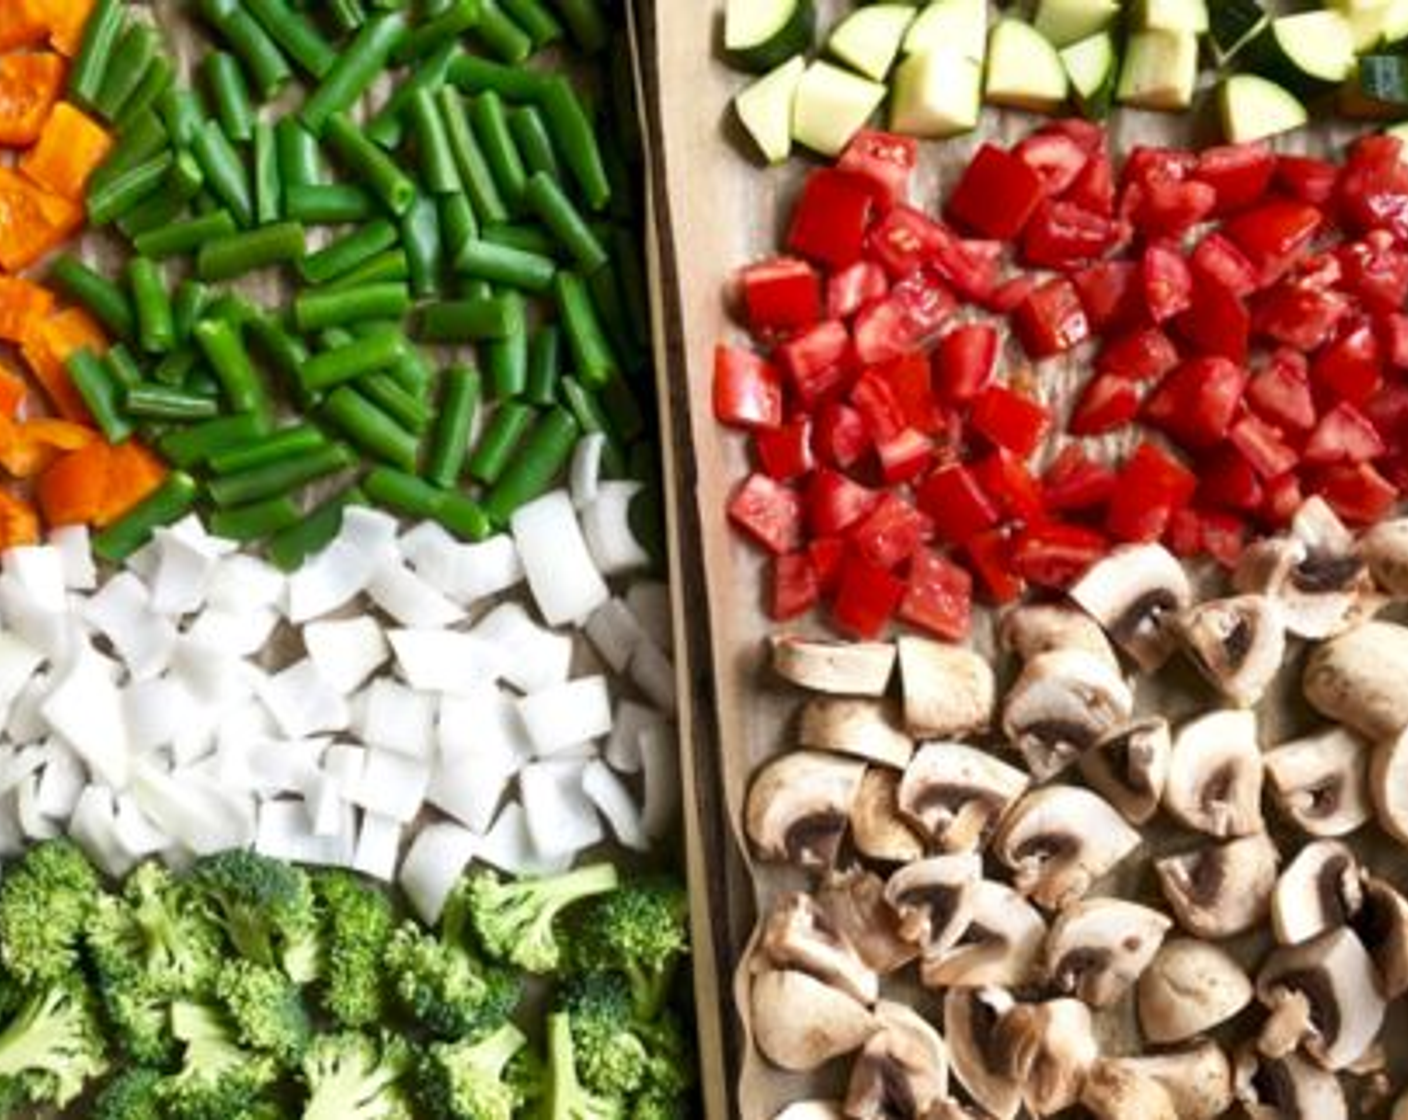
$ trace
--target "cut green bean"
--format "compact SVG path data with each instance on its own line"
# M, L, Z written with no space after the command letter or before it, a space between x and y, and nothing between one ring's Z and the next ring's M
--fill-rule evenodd
M231 508L221 508L210 513L209 524L211 533L217 537L242 543L254 542L296 525L303 516L299 506L288 496L283 495Z
M120 113L123 106L136 90L151 62L156 56L160 47L160 37L157 31L148 24L132 21L128 25L113 52L101 86L93 100L92 108L100 117L113 122Z
M561 332L556 325L549 324L540 328L533 337L530 348L526 383L523 394L524 399L535 406L550 407L557 399L558 384L561 374Z
M418 299L438 295L440 291L440 280L443 269L443 253L439 220L439 209L433 196L425 195L418 198L403 218L401 224L401 243L404 249L410 274L412 292Z
M575 378L563 377L560 384L560 393L563 405L570 410L584 433L600 433L606 437L613 471L624 466L621 438L614 429L611 419L606 413L597 394L588 390Z
M341 291L376 284L408 282L410 273L405 252L399 248L381 253L336 279L322 286L319 290L324 292Z
M530 292L542 292L550 288L557 269L556 262L547 257L483 240L471 242L465 246L456 263L459 273Z
M202 280L209 282L229 280L261 269L284 264L296 264L304 258L305 240L303 227L295 222L281 222L252 230L239 232L207 243L200 249L197 261L197 273Z
M576 273L560 271L555 278L554 287L558 311L577 376L590 388L601 388L617 368L610 346L604 334L586 282Z
M501 339L491 341L486 344L484 360L489 383L495 398L499 400L520 397L526 389L528 376L528 337L525 330L518 330Z
M125 19L125 5L122 0L98 0L86 22L78 53L74 59L69 79L69 92L75 101L87 108L95 108L95 100L107 74L111 57L123 30Z
M468 468L470 476L487 485L495 483L508 467L516 449L533 422L535 411L531 406L519 401L506 401L495 411L469 459Z
M541 172L560 182L561 169L542 115L536 107L530 104L516 105L508 110L508 122L516 146L530 174Z
M190 421L212 418L219 415L220 409L218 400L181 389L163 385L140 385L128 389L125 396L125 406L128 413L134 417Z
M300 113L302 121L316 135L320 137L332 117L349 109L380 75L407 30L407 17L402 13L394 12L378 16L368 21L337 57L332 67L306 101Z
M126 172L164 153L170 144L166 124L153 112L146 112L135 119L127 129L120 133L112 151L90 178L87 186L89 194L105 186Z
M64 254L56 259L51 268L51 279L60 292L75 301L88 311L112 334L130 341L136 341L136 317L127 294L120 285L72 255Z
M584 274L590 275L607 263L608 255L605 248L593 232L582 215L553 177L539 170L528 179L523 197L528 207L566 248Z
M364 6L360 0L327 0L329 16L335 28L342 33L351 33L363 27L367 18Z
M139 118L151 111L161 98L175 83L175 68L171 61L163 55L157 55L149 62L138 85L124 103L114 123L115 129L121 134L133 126Z
M106 440L113 444L125 442L132 435L134 430L121 405L122 387L115 381L102 359L86 348L71 354L66 363L70 379L85 403L91 416Z
M285 194L285 211L289 219L311 224L342 224L369 220L378 214L378 204L371 194L358 187L342 184L330 185L288 185Z
M313 284L322 284L344 275L397 243L398 237L396 228L385 219L378 219L330 243L322 249L304 258L300 271L305 280Z
M411 63L433 52L448 42L455 41L478 25L480 18L481 0L453 0L440 13L424 21L406 35L393 54L393 60L399 64Z
M426 477L434 484L443 488L454 487L462 474L481 393L481 379L477 370L464 366L456 366L447 370L443 376L439 410L426 463Z
M293 459L324 448L329 443L321 431L312 425L302 424L276 431L247 445L220 452L210 457L209 466L214 473L222 475L241 472L284 460Z
M593 54L605 49L610 40L610 26L598 0L555 0L558 9L574 41L585 53Z
M446 491L437 488L416 475L384 466L377 466L370 470L362 482L368 496L372 501L407 517L418 519L437 519Z
M497 523L503 526L518 508L545 493L563 470L582 431L570 411L556 406L541 416L508 465L483 501L484 511Z
M252 140L255 116L246 79L238 61L233 55L222 51L212 51L205 56L201 64L201 70L215 110L216 118L225 134L232 141L243 143Z
M196 325L193 331L194 338L203 353L231 408L240 412L262 412L265 399L264 393L238 328L224 318L206 318Z
M186 345L163 356L152 371L152 379L161 384L173 387L179 387L184 385L200 360L200 356L193 345Z
M196 502L197 488L195 480L181 470L171 472L159 487L118 520L95 536L92 543L94 553L101 559L114 564L120 563L148 542L157 528L173 523L191 511Z
M162 95L157 107L170 142L183 149L189 146L195 134L205 121L205 111L198 94L191 88L175 85Z
M334 113L325 121L324 132L326 139L345 167L396 216L403 216L413 203L417 195L415 183L403 172L392 157L365 137L358 128L343 113Z
M561 39L564 33L564 26L542 0L500 0L505 12L530 39L534 50L539 50Z
M142 233L169 225L179 220L190 202L203 187L203 172L188 151L178 153L159 188L117 219L117 227L128 239L134 239Z
M469 342L501 339L524 329L522 302L506 295L493 297L431 303L423 309L420 322L420 337L429 342Z
M480 223L502 222L509 218L508 209L499 191L492 171L474 134L462 95L455 88L443 87L435 96L463 188Z
M631 387L619 372L613 374L599 393L600 404L610 419L612 430L624 441L631 441L645 433L645 419Z
M223 451L246 445L265 436L269 429L268 419L259 413L244 413L218 418L173 432L163 437L158 445L164 457L177 467L186 469L201 465Z
M350 385L342 385L329 395L323 407L324 414L351 441L369 455L406 471L415 472L419 447L417 438Z
M612 190L603 165L601 152L589 117L570 81L559 73L548 78L539 103L554 144L554 149L577 183L590 210L600 211L611 201Z
M158 260L190 252L212 239L225 237L237 231L236 221L228 211L221 209L204 216L139 235L134 241L134 247L139 254Z
M495 223L485 227L482 238L489 243L543 256L555 258L561 247L545 229L535 224L513 223Z
M430 428L431 413L428 406L400 385L395 377L387 370L367 375L359 380L358 386L365 396L394 419L404 428L420 437Z
M490 90L479 95L470 105L470 118L475 135L502 199L512 214L521 211L527 176L527 172L509 130L504 102L496 92Z
M138 256L128 262L127 277L135 308L139 336L143 350L157 355L171 350L176 345L176 334L170 295L160 266L150 258Z
M507 100L536 102L547 93L552 81L546 72L526 67L505 65L473 54L462 54L450 63L447 79L466 93L477 94L487 90L494 90Z
M314 289L300 293L294 303L294 317L300 331L307 333L371 320L400 319L411 309L412 301L410 289L404 283L382 283L329 291Z
M337 52L314 23L284 0L244 0L245 6L267 35L274 41L287 57L314 78L322 79L336 62Z
M419 63L392 92L385 103L366 125L365 131L369 138L388 150L399 147L405 135L403 116L412 99L422 90L433 94L445 84L451 62L461 53L458 43L448 42Z
M433 195L446 195L459 193L462 189L457 165L444 123L432 92L422 88L410 101L407 108L420 164L423 181Z
M96 187L90 186L87 202L88 219L91 224L100 226L112 223L150 196L161 186L172 165L173 158L170 152L164 152L149 160L133 167Z
M472 206L464 193L442 197L439 201L439 223L445 256L451 261L456 261L467 245L478 237L479 230Z
M216 121L211 120L204 123L193 137L190 150L201 166L207 186L228 210L241 227L247 228L254 224L255 213L248 174L241 158Z
M253 139L253 170L256 218L260 225L267 225L278 222L282 215L282 179L278 157L276 137L273 126L262 120L254 124Z
M407 341L399 331L383 328L311 357L299 371L299 380L308 391L325 390L388 367L398 359L407 346Z
M296 188L319 186L322 181L321 161L317 141L293 116L285 116L275 126L280 174L286 191Z
M124 343L118 343L110 347L104 358L108 373L113 383L122 389L129 389L143 381L141 367L132 353Z
M183 344L189 341L194 327L203 315L211 297L210 291L204 284L189 278L184 280L178 285L173 298L173 319L177 342Z
M293 77L292 71L277 43L271 38L245 8L242 0L197 0L196 6L203 19L214 27L242 62L260 99L267 102Z
M436 518L442 526L458 538L472 542L485 541L494 531L494 526L478 504L462 492L446 491L442 499Z
M480 16L474 31L474 36L488 51L507 64L517 66L525 62L533 52L533 40L499 6L496 0L480 0Z
M366 499L360 488L353 485L325 500L298 522L273 535L266 544L269 559L283 571L290 572L300 567L306 559L325 548L337 535L341 527L343 512L347 506L365 504Z
M406 391L422 402L427 401L436 378L436 373L419 347L409 345L400 359L387 368L387 372ZM362 333L366 333L367 328L362 328Z
M240 506L290 492L311 482L345 470L355 465L355 458L347 448L339 444L328 444L318 450L290 459L282 459L234 473L222 475L211 480L208 485L209 496L218 505L224 507Z

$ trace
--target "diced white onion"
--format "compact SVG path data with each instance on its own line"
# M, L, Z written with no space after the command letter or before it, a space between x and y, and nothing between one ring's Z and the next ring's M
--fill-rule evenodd
M380 678L373 681L368 690L365 713L362 718L362 737L369 747L384 748L420 758L429 758L435 745L436 699L432 694L415 690L386 678Z
M510 801L501 810L477 854L479 860L509 875L544 875L556 873L571 866L572 855L546 857L536 850L529 832L524 808L516 801Z
M589 552L570 499L565 491L551 492L520 508L511 517L511 527L534 599L547 624L557 626L583 620L609 597L609 591Z
M649 727L643 728L639 736L644 776L643 825L648 837L657 838L667 835L678 821L682 794L678 745L668 724L662 723Z
M239 610L267 607L281 613L287 608L288 579L282 572L263 559L248 554L234 554L219 560L209 578L206 594L208 604L212 607L228 610Z
M390 649L379 625L370 617L364 615L352 618L308 623L302 630L304 648L321 675L328 683L345 695L355 691L390 655Z
M157 827L198 855L248 846L254 841L256 830L255 807L252 799L243 794L231 791L191 770L167 773L146 762L139 762L133 771L133 791L138 805Z
M515 540L506 533L478 543L461 546L457 562L456 585L459 594L451 596L459 601L468 604L513 588L525 579L526 574Z
M624 846L632 850L643 851L648 849L649 842L644 830L641 810L625 783L601 760L593 760L587 763L582 775L582 790L607 821L616 839Z
M45 545L27 545L7 549L0 561L0 569L35 610L52 613L60 613L67 610L67 587L63 557L58 548Z
M417 628L446 627L462 619L463 611L399 561L386 561L375 571L366 589L372 601L402 626Z
M280 672L270 676L260 695L283 732L291 738L301 738L322 732L334 732L347 729L350 719L346 699L322 678L310 659L303 658Z
M627 605L620 599L613 597L594 611L586 622L585 631L590 641L606 663L618 674L624 673L636 648L647 637Z
M601 485L596 499L580 513L582 531L597 568L605 576L618 576L649 566L650 556L639 543L630 526L629 517L632 502L642 488L638 482L606 482Z
M95 776L113 788L122 789L130 777L130 749L120 693L97 658L90 653L80 656L60 679L41 704L40 711L47 725L80 755Z
M45 762L36 791L37 809L47 817L65 820L71 815L86 783L86 775L82 763L74 753L61 743L51 742L45 748Z
M521 771L519 777L520 795L529 833L535 850L544 857L564 856L569 857L603 840L604 832L600 815L583 788L583 775L587 763L576 760L550 760L530 764Z
M603 454L607 441L603 432L587 433L579 439L574 449L570 470L570 490L574 506L580 511L596 500L599 491Z
M10 706L34 676L44 659L44 655L13 634L0 630L0 727L7 727Z
M19 783L12 795L15 799L16 817L22 833L29 841L40 841L54 838L61 834L58 825L39 810L37 799L38 776L32 774Z
M425 691L464 694L496 678L500 668L499 651L469 633L428 629L388 630L387 637L403 676L412 687Z
M388 884L394 879L401 840L402 825L395 820L376 813L368 812L363 813L352 864L354 869Z
M446 899L461 877L481 842L480 838L468 830L450 823L437 823L423 827L412 843L401 866L399 882L413 909L424 922L433 924L439 921Z
M125 851L134 859L142 859L164 851L173 845L172 838L157 828L141 809L132 793L125 793L116 797L115 835Z
M49 543L57 549L60 555L65 586L71 591L92 591L97 585L97 570L91 553L89 529L86 525L78 524L58 527L51 529L48 536Z
M600 676L579 678L541 690L521 699L518 703L518 711L537 754L550 754L608 734L612 725L611 697L605 677Z
M125 850L117 835L112 795L110 789L97 785L90 785L85 788L68 826L70 837L104 873L114 878L122 878L138 861Z
M479 621L471 633L501 652L502 676L522 692L531 692L567 681L571 666L574 642L568 634L555 632L533 622L524 608L516 602L506 602L494 608Z
M368 753L364 769L349 798L353 803L369 811L379 813L401 823L408 823L415 818L424 803L430 779L431 765L428 760L417 759L391 751L371 749Z

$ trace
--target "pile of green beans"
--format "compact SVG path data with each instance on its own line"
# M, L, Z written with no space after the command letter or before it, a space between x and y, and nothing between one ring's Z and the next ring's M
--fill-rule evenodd
M83 350L69 361L73 381L108 440L148 439L177 470L165 488L104 535L104 554L119 560L166 518L203 507L215 532L242 542L263 542L276 562L292 568L334 534L348 502L374 503L406 516L434 519L468 540L500 530L517 508L555 484L583 433L602 433L608 473L641 476L653 469L648 440L649 344L636 194L639 149L624 38L602 0L192 0L213 44L182 82L145 8L119 0L98 0L68 80L70 97L113 128L118 142L90 185L89 220L124 237L132 254L117 277L69 255L52 263L52 282L101 321L115 343L103 357ZM288 297L263 307L230 286L255 273L277 274ZM370 115L363 104L373 87L391 85Z

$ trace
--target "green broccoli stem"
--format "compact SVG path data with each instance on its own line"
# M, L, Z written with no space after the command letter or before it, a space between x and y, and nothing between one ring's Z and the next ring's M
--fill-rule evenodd
M505 1068L526 1043L526 1035L511 1021L507 1021L491 1033L465 1047L463 1053L464 1058L481 1070L496 1076L501 1076Z
M669 998L670 990L677 972L678 961L674 960L658 968L647 968L637 961L630 961L623 964L622 969L628 979L631 989L636 1017L643 1022L650 1022L659 1017Z
M74 996L61 986L53 986L29 999L0 1036L0 1077L14 1077L24 1072L48 1067L62 1051L77 1041L69 1002Z
M571 1033L570 1018L566 1013L556 1012L547 1017L547 1044L549 1075L549 1088L544 1120L607 1120L620 1112L610 1101L590 1093L581 1083L577 1075L574 1045Z

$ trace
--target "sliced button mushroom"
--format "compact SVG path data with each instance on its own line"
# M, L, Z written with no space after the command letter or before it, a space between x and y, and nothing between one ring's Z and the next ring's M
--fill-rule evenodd
M752 1031L761 1055L780 1068L796 1072L809 1072L837 1057L858 1050L877 1027L869 1009L850 996L802 971L766 969L754 976L751 988Z
M1207 680L1235 705L1246 707L1254 706L1280 671L1285 653L1285 627L1276 602L1264 595L1243 595L1231 598L1210 601L1194 607L1179 617L1179 630L1189 657Z
M1255 1120L1348 1120L1349 1113L1343 1088L1337 1076L1293 1052L1273 1060L1257 1052L1255 1046L1246 1046L1239 1052L1236 1064L1236 1093L1248 1116Z
M844 1115L839 1102L828 1100L805 1100L791 1103L773 1115L772 1120L843 1120Z
M1263 922L1269 912L1271 895L1275 885L1278 854L1273 842L1262 833L1156 860L1155 869L1162 890L1182 928L1199 937L1218 939L1239 935Z
M921 745L901 779L898 792L898 806L934 846L947 851L972 850L983 847L1009 807L1027 788L1031 779L1022 771L977 748L950 742L937 742Z
M1278 942L1289 945L1304 943L1329 930L1348 924L1363 904L1360 871L1353 852L1343 843L1333 840L1319 840L1309 844L1300 850L1280 875L1272 897L1272 919L1273 931Z
M918 1120L948 1094L949 1060L948 1049L939 1033L908 1006L884 1001L874 1011L878 1029L869 1037L853 1065L843 1113L853 1120Z
M1037 603L1018 606L1005 613L999 626L999 641L1001 646L1025 662L1045 652L1070 649L1083 651L1098 657L1115 670L1119 669L1118 657L1100 625L1088 613L1067 604Z
M1245 836L1262 831L1261 793L1263 780L1263 761L1257 741L1256 714L1247 710L1225 710L1210 713L1181 726L1174 738L1162 805L1184 826L1217 838Z
M1238 962L1221 948L1199 939L1175 938L1164 943L1137 983L1137 1005L1141 1032L1150 1043L1161 1044L1186 1041L1231 1019L1251 1002L1254 994L1252 982Z
M1203 1040L1185 1047L1142 1056L1114 1059L1114 1063L1157 1080L1171 1096L1180 1120L1215 1120L1228 1112L1233 1102L1233 1082L1232 1067L1227 1055L1216 1042Z
M1006 696L1002 718L1002 731L1024 758L1036 781L1044 781L1058 774L1112 730L1128 721L1133 709L1133 695L1120 674L1097 656L1077 650L1045 652L1028 661Z
M870 1004L877 1000L879 983L877 974L865 964L851 944L838 932L810 894L793 891L780 896L765 924L761 945L763 953L779 968L800 970L809 974L863 1003Z
M897 641L905 727L910 733L920 738L943 738L958 737L985 730L991 725L995 704L996 684L992 667L987 659L971 649L913 636L902 636Z
M1408 993L1408 899L1388 883L1371 875L1364 875L1361 882L1362 901L1358 913L1351 919L1351 925L1375 962L1386 999L1395 1000Z
M892 643L823 641L785 635L772 638L771 647L773 669L783 678L811 691L848 696L880 696L884 694L894 669L896 650Z
M1113 804L1131 824L1146 824L1156 813L1164 792L1168 774L1171 746L1169 726L1165 719L1157 717L1137 721L1112 731L1081 756L1079 763L1081 774L1095 790Z
M856 850L869 858L884 862L902 863L921 859L926 849L923 842L900 814L897 795L901 775L894 770L872 766L866 772L851 810L851 834Z
M896 727L883 703L875 700L833 697L819 697L808 702L802 709L799 731L800 746L856 756L897 769L904 769L914 752L914 742Z
M918 956L919 948L900 935L900 918L886 900L884 881L875 873L858 868L850 868L843 872L833 872L824 879L817 892L817 902L840 937L850 944L868 967L883 976L902 968Z
M982 876L981 859L973 854L949 854L917 861L898 869L886 883L885 898L899 916L901 936L929 951L943 949L953 944L960 937L971 918L974 889Z
M1172 651L1176 638L1170 623L1191 604L1192 593L1183 565L1161 545L1143 544L1120 547L1091 567L1069 591L1070 598L1100 624L1112 640L1148 672L1158 668Z
M1063 910L1052 924L1044 949L1046 974L1055 990L1064 995L1074 995L1094 1008L1106 1008L1118 1000L1148 967L1173 922L1166 915L1139 904L1115 898L1084 899Z
M1359 543L1360 552L1377 586L1387 594L1395 598L1408 597L1408 518L1400 518L1379 523L1362 536Z
M953 1076L972 1099L995 1120L1012 1120L1022 1107L1021 1086L1009 1067L1009 1053L999 1037L998 1028L1002 1018L1016 1005L1013 996L998 988L953 989L945 994L943 1012L944 1034L949 1047Z
M993 844L996 857L1013 872L1015 888L1046 909L1060 909L1085 894L1092 884L1137 847L1141 838L1110 805L1093 792L1077 787L1056 785L1030 791L1010 811Z
M995 1046L1006 1055L1006 1070L1021 1086L1023 1100L1029 1110L1039 1116L1052 1115L1077 1104L1088 1071L1099 1055L1091 1013L1085 1003L1072 999L1056 999L1040 1003L1015 1005L1000 1019L995 1032Z
M1311 705L1322 714L1353 729L1373 743L1396 738L1408 725L1408 689L1402 685L1408 678L1408 628L1375 619L1318 646L1307 660L1303 681L1305 694Z
M1116 1061L1099 1060L1094 1063L1087 1073L1079 1101L1095 1120L1181 1120L1171 1095L1159 1081Z
M1280 811L1312 836L1333 837L1349 835L1370 819L1369 774L1370 754L1362 740L1342 727L1284 744L1264 754L1264 765L1274 799Z
M1401 843L1408 844L1408 729L1376 747L1370 759L1369 787L1378 823L1382 829Z
M960 938L949 947L925 953L920 964L921 981L930 988L975 987L1020 988L1034 981L1048 927L1040 912L1017 892L1002 884L983 879L973 889L970 919Z
M849 821L851 810L867 767L859 760L818 752L796 750L768 762L755 777L747 798L746 829L760 859L795 863L803 867L827 867L834 862Z
M1386 1008L1372 960L1357 936L1348 928L1338 928L1304 944L1278 948L1267 959L1257 979L1257 996L1271 1012L1260 1036L1259 1049L1269 1057L1280 1057L1302 1044L1312 1058L1329 1070L1344 1069L1359 1060L1373 1045L1381 1028Z

